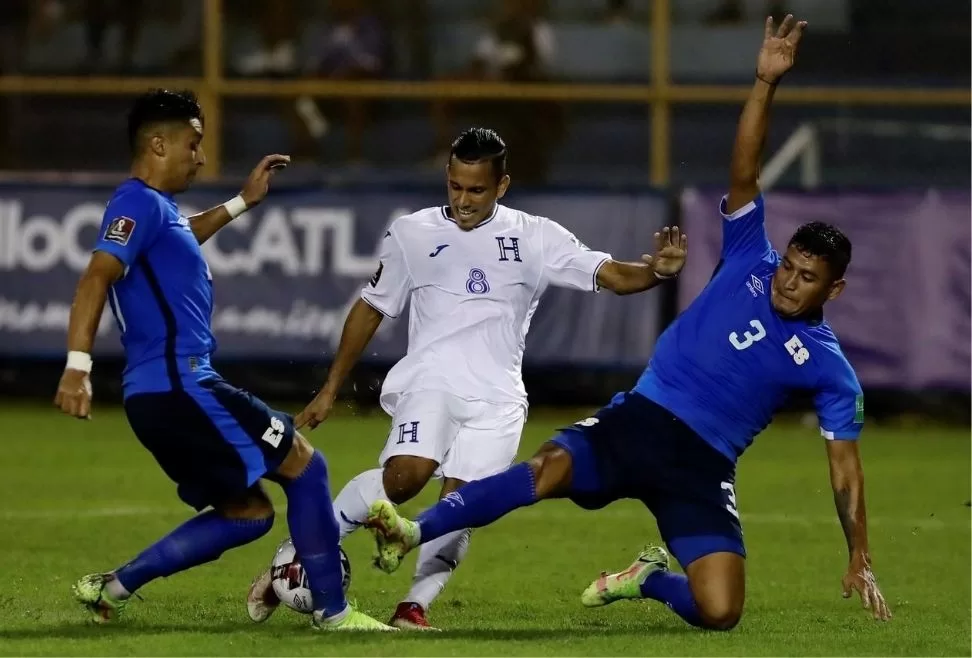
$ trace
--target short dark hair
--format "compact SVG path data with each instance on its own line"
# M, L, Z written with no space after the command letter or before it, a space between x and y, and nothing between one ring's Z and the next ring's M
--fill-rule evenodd
M168 122L187 122L192 119L202 120L202 110L195 93L189 90L179 91L172 91L164 89L154 89L143 94L136 99L130 108L127 126L129 145L134 153L137 149L137 143L141 132L147 127L153 124Z
M486 161L490 161L496 181L501 180L507 173L507 148L504 141L497 132L489 128L473 127L464 131L453 141L450 152L450 157L469 164L478 163Z
M834 280L838 280L843 277L851 260L852 250L851 242L847 236L835 226L822 222L809 222L799 227L790 240L789 245L797 249L803 254L819 257L827 262Z

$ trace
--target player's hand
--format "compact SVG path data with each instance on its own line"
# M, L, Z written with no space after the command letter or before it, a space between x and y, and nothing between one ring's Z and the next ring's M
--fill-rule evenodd
M306 426L313 429L326 420L334 404L334 399L331 395L321 392L295 417L294 421L295 429L299 430Z
M90 419L91 402L93 394L89 374L81 370L65 369L60 380L54 402L63 412L77 418L84 419Z
M247 208L251 208L261 202L268 193L270 181L275 171L286 167L290 163L291 157L287 155L272 154L264 157L249 175L243 186L240 195L247 204Z
M664 227L661 231L654 234L655 244L655 255L642 255L642 261L651 266L654 272L664 278L675 276L680 272L684 265L687 252L687 236L680 233L680 229L676 227Z
M807 23L806 21L796 21L792 15L788 14L778 28L771 16L766 19L763 44L757 58L757 76L767 82L772 83L777 83L794 64L797 50Z
M860 596L864 609L870 610L875 619L885 621L889 620L893 616L877 584L874 574L865 558L859 557L851 560L848 570L842 580L843 598L851 598L853 590L857 592Z

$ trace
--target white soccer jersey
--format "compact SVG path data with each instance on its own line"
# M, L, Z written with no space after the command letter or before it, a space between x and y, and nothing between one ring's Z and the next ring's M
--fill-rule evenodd
M462 231L448 215L445 207L428 208L394 220L382 241L378 271L362 291L362 299L388 317L398 317L410 299L409 339L407 353L389 372L382 387L381 405L391 415L401 394L423 390L446 391L465 399L495 402L527 402L520 371L528 328L543 291L550 285L597 292L596 276L598 268L612 256L589 249L558 223L497 204L491 216L471 231Z

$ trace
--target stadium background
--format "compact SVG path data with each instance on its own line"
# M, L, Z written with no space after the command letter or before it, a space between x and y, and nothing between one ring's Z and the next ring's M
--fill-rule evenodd
M966 417L969 382L969 182L968 6L965 2L887 3L852 0L769 2L758 0L611 1L605 0L381 0L173 1L47 0L4 4L0 123L0 350L5 360L4 393L47 396L59 366L67 307L104 201L127 167L124 112L132 95L151 86L196 88L207 112L207 178L182 203L201 209L222 200L263 153L292 152L297 163L275 182L274 195L244 223L234 224L208 251L216 280L221 365L251 390L275 398L306 399L336 346L343 308L374 269L376 239L393 213L442 202L442 150L458 130L475 122L495 126L509 139L514 186L508 202L564 222L584 241L628 259L649 248L652 229L679 221L694 240L687 273L675 287L631 301L553 291L541 306L527 353L527 374L534 403L592 404L629 382L649 354L656 334L701 286L713 265L715 204L725 184L729 149L752 70L764 14L792 11L811 22L798 64L777 95L764 175L778 245L794 222L826 217L845 225L856 245L848 292L834 307L831 316L869 392L869 412L896 411L905 401L934 403L933 411ZM404 349L404 321L377 340L348 395L368 401L388 364ZM101 401L118 395L118 342L106 318L96 374ZM497 43L523 50L521 64L504 67Z
M206 245L216 287L217 365L228 379L296 412L323 380L350 300L376 267L375 246L394 214L444 201L442 149L459 129L474 123L495 126L509 141L513 182L509 204L559 220L589 244L629 259L648 249L654 228L677 221L690 236L690 257L679 282L636 298L551 291L541 304L528 343L524 375L535 411L523 447L527 451L575 411L548 407L593 407L632 383L652 349L655 337L705 282L715 262L719 241L718 199L726 183L729 154L739 110L750 85L764 15L789 11L811 23L797 63L777 94L763 175L771 235L778 246L798 222L824 218L844 226L855 244L847 291L827 312L864 384L872 436L865 459L876 541L902 565L935 564L939 573L957 573L945 591L909 580L910 567L881 564L893 609L905 598L931 617L897 620L896 641L913 654L968 653L969 578L970 208L969 3L959 0L885 2L876 0L286 0L4 0L0 18L0 406L8 530L0 542L11 563L51 570L66 581L79 569L76 553L99 555L85 513L68 522L58 515L65 501L91 495L109 510L138 501L166 513L140 517L145 535L122 543L119 559L185 515L175 516L170 487L133 441L119 412L121 363L115 329L107 311L95 357L96 422L80 428L47 409L63 364L65 330L71 298L105 203L128 168L123 116L132 97L149 87L194 88L206 108L206 177L181 199L184 211L211 206L234 194L247 171L267 152L289 152L296 158L263 205ZM814 550L833 556L843 550L824 482L822 457L791 436L815 437L806 400L794 400L791 415L774 424L741 480L755 551L752 599L772 618L767 601L788 605L775 583L783 570L804 582L818 574ZM371 464L383 437L385 417L374 406L381 377L405 346L405 320L385 326L344 392L351 418L333 420L334 431L362 439L359 446L328 443L339 483ZM781 626L774 637L705 646L672 634L658 652L855 653L835 632L826 642ZM59 603L49 612L14 623L9 651L60 653L71 648L53 627L75 617ZM220 601L249 574L257 550L209 574L210 581L188 578L157 586L156 602L188 592ZM514 634L514 646L414 645L399 652L629 652L641 645L554 644L546 648ZM521 602L517 618L486 612L476 622L486 629L526 624L532 614L584 629L575 612ZM473 560L522 560L507 529L473 551ZM166 639L150 630L157 652L227 652L225 644ZM872 652L899 653L892 642L853 626ZM456 575L455 602L492 591ZM81 652L134 650L74 634ZM598 568L623 566L626 554L594 548ZM129 534L122 514L102 521L100 534ZM897 527L934 540L913 545L884 533ZM606 532L627 533L624 507L606 520ZM801 516L803 525L777 524L779 503ZM357 595L374 606L368 587L375 575L359 575ZM76 550L52 553L46 537L53 532ZM834 613L808 606L807 629ZM458 603L438 613L454 625L463 623ZM519 535L546 542L527 519ZM502 57L520 52L522 65L503 68ZM505 576L495 572L488 586L503 592ZM18 610L16 589L0 610ZM818 540L820 518L833 530ZM271 652L306 650L279 644Z

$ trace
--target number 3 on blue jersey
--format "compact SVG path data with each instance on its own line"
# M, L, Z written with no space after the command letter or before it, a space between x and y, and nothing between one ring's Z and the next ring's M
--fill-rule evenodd
M761 340L766 337L767 333L760 320L755 319L750 321L750 326L755 330L755 334L748 331L744 331L743 336L744 340L740 340L736 331L729 334L729 341L735 349L741 351L747 349L753 344Z

